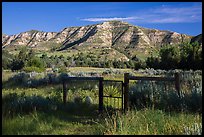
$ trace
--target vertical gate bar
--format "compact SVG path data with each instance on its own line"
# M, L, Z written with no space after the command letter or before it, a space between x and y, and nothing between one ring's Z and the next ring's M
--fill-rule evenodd
M118 98L118 109L120 109L120 98Z
M107 101L106 107L108 108L108 97L106 97Z
M180 76L178 72L177 73L176 72L174 76L175 78L175 87L178 93L179 98L180 96Z
M116 98L112 98L114 99L114 108L116 108L115 99Z
M127 112L128 108L128 99L129 85L129 73L125 73L124 76L124 112Z
M108 107L108 97L106 97L107 99L107 109Z
M100 78L99 81L99 112L102 112L103 110L103 78Z
M122 93L122 99L121 103L122 101L121 107L122 105L122 111L124 107L123 106L124 103L123 102L124 95L123 92L124 83L122 82L121 81L122 85L121 83Z

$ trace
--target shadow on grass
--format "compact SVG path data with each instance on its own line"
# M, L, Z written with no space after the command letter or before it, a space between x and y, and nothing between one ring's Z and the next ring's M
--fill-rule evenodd
M99 104L88 104L84 102L76 103L72 102L68 102L64 105L62 101L50 99L51 98L45 98L41 96L34 96L36 95L31 96L27 96L24 94L19 95L15 93L11 93L2 97L2 116L5 117L10 117L10 118L14 117L18 115L24 115L31 114L36 111L44 113L46 115L52 116L60 120L67 122L76 122L84 124L85 124L88 120L90 125L91 124L90 120L99 118L98 105ZM46 119L47 118L43 119L46 120Z

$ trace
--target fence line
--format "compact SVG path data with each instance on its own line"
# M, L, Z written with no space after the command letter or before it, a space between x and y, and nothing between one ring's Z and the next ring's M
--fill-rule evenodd
M122 108L124 111L125 112L128 110L129 106L129 100L128 96L129 90L129 81L132 80L139 80L162 81L174 81L175 83L175 88L177 91L180 98L180 77L179 73L175 73L174 77L148 77L134 76L130 76L129 73L125 73L124 76L124 84L123 81L111 80L104 80L104 78L102 77L68 77L64 78L63 83L63 103L66 104L67 92L67 82L69 82L71 80L95 80L99 82L99 112L102 112L103 110L103 97L108 97L110 96L104 96L103 93L103 86L104 88L103 81L123 82L122 83ZM112 98L121 98L119 97L110 97Z

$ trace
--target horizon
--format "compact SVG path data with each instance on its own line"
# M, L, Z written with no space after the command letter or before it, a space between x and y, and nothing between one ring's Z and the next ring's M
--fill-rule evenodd
M135 26L166 31L170 31L184 34L194 36L202 34L202 2L2 2L2 34L11 35L15 35L24 32L32 30L36 30L44 32L59 32L65 28L72 27L77 27L98 24L112 20L123 21Z

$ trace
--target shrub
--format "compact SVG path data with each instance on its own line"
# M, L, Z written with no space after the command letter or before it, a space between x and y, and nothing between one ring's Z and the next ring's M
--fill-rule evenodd
M12 82L10 83L14 82L15 85L19 84L26 85L27 82L30 78L29 74L25 73L26 72L22 72L20 73L19 73L8 79L8 82Z
M25 63L21 60L13 60L11 64L11 69L12 71L21 70L25 65Z
M53 104L53 102L40 96L33 95L31 96L25 96L25 93L18 95L15 93L11 93L7 95L6 95L2 98L4 114L6 114L8 113L12 115L14 114L21 113L29 113L35 110L49 110Z

